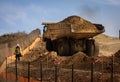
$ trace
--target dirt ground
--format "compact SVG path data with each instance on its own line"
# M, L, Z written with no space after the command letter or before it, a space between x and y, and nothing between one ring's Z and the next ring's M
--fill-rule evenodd
M54 82L55 78L55 67L57 64L59 71L58 78L59 80L60 78L61 82L68 82L72 80L72 65L74 65L74 75L73 73L74 78L74 82L90 82L91 78L91 63L93 63L94 73L94 82L110 82L111 80L111 73L112 67L111 69L112 64L112 60L113 58L114 72L114 82L120 82L120 44L120 40L119 40L116 38L112 38L102 34L97 36L96 35L95 40L99 43L100 47L100 52L99 56L95 57L90 57L86 56L86 54L79 52L75 54L72 56L66 56L68 57L62 56L58 56L56 52L47 52L47 50L45 48L45 43L43 42L39 42L39 43L35 45L34 49L29 51L29 53L20 59L22 60L18 62L18 74L22 76L27 77L28 66L28 62L30 62L30 77L35 79L40 80L40 72L41 74L40 68L40 64L42 64L43 70L42 69L43 79L45 80L49 80L49 82ZM7 71L10 73L15 73L15 64L14 62L10 64L9 63ZM115 56L110 56L113 55Z
M94 37L96 41L97 42L98 42L100 49L100 53L98 53L102 56L108 56L112 55L118 51L119 49L120 51L120 40L119 39L114 37L110 37L106 35L102 34L99 35L95 37Z

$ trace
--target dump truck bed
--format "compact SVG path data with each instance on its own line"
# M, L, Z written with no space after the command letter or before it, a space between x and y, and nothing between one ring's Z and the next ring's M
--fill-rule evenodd
M63 24L59 23L59 24L54 23L50 23L48 24L47 22L46 27L47 25L47 30L44 34L47 38L52 39L52 40L64 37L68 37L77 39L88 38L92 37L104 31L98 31L98 29L97 28L91 29L91 27L83 28L77 26L76 28L74 25L68 24Z
M78 16L71 16L67 18L65 18L65 19L61 21L56 23L47 22L41 23L46 26L44 27L48 27L47 28L46 32L44 32L43 36L47 38L52 40L64 37L79 39L85 38L89 38L101 33L103 33L105 31L103 26L99 24L94 24Z

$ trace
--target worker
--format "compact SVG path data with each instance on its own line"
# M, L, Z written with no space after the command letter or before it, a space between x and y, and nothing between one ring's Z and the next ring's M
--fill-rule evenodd
M20 61L20 57L22 57L22 52L21 48L19 44L17 44L15 48L14 52L16 59L16 60Z

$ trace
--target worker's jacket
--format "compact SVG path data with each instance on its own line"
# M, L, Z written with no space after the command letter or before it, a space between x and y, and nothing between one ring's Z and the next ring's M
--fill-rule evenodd
M22 54L22 51L20 47L18 45L16 48L15 46L14 53L16 55Z

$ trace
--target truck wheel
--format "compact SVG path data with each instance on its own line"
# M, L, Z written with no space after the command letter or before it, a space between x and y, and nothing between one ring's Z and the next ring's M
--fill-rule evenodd
M67 40L59 40L57 43L57 53L61 56L68 56L69 54L69 45Z
M92 44L91 49L91 55L94 56L98 56L99 54L99 48L98 44L94 41Z
M76 53L77 51L75 47L75 43L74 40L70 40L70 55L72 55Z
M90 39L86 41L86 54L89 56L97 56L99 53L99 48L98 44L93 40L95 39Z
M53 46L51 40L47 39L49 40L46 40L46 48L48 51L52 51L53 50Z

